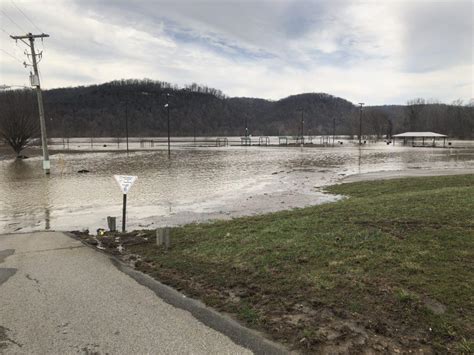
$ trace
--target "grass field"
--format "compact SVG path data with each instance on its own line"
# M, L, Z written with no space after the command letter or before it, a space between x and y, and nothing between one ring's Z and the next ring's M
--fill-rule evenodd
M338 202L301 209L207 224L190 225L172 230L173 246L168 251L156 246L151 238L146 242L127 247L127 251L140 256L136 264L137 268L221 311L231 314L249 326L261 330L274 339L304 352L347 353L414 351L428 353L433 352L474 353L474 175L429 177L345 184L329 187L327 192L349 196Z

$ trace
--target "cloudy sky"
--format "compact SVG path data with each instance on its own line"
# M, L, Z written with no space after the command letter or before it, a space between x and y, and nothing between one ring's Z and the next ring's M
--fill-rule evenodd
M78 0L74 1L48 0L0 0L0 84L27 85L29 69L22 68L26 46L9 39L8 34L21 34L27 31L48 33L51 37L36 46L44 52L40 66L44 88L94 84L122 78L148 78L182 85L195 82L220 89L229 96L248 96L276 99L303 92L326 92L356 102L371 104L404 104L408 99L419 97L447 102L460 98L466 101L474 97L473 41L474 2L470 0L449 0L441 1L423 0L347 1L313 0L230 0L166 0Z

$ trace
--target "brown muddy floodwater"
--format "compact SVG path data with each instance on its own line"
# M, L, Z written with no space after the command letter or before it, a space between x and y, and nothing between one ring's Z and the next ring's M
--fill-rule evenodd
M0 233L52 229L56 230L95 229L106 226L106 216L118 216L117 225L120 226L122 195L113 178L114 174L138 175L138 179L128 195L128 229L148 228L248 215L317 204L334 200L339 197L324 194L320 188L339 181L345 176L361 173L415 169L474 169L474 145L470 142L470 148L458 149L455 144L450 148L416 148L388 145L381 143L367 145L362 148L348 145L323 148L279 147L173 147L171 159L167 159L167 151L161 148L131 152L128 157L124 151L92 152L82 151L55 153L51 155L52 172L48 177L44 175L41 168L41 156L19 161L8 159L0 160ZM82 169L90 170L85 174L76 173Z

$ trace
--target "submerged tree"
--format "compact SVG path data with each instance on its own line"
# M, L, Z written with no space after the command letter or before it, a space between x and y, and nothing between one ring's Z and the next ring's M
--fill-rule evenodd
M33 92L29 90L16 90L5 92L0 94L0 139L5 141L14 150L18 157L23 149L38 135L39 131L36 106L35 105L35 98Z

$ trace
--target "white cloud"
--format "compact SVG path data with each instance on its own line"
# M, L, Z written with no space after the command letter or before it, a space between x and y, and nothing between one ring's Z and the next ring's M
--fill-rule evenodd
M275 99L302 92L326 92L357 102L362 100L370 104L403 103L414 97L430 97L446 102L458 97L467 100L473 96L472 47L467 50L472 41L472 17L466 16L466 8L473 7L470 1L452 1L448 3L391 1L382 2L312 1L246 1L242 2L194 1L54 1L22 2L16 0L40 28L51 35L44 43L44 59L41 66L45 88L99 83L120 78L150 78L180 84L197 82L221 89L229 96L249 96ZM14 84L27 82L27 72L14 60L2 54L0 58L0 83ZM2 32L0 36L0 47L19 58L25 57L21 49ZM31 26L6 0L1 0L1 9L32 32ZM0 13L0 27L10 33L19 31Z

